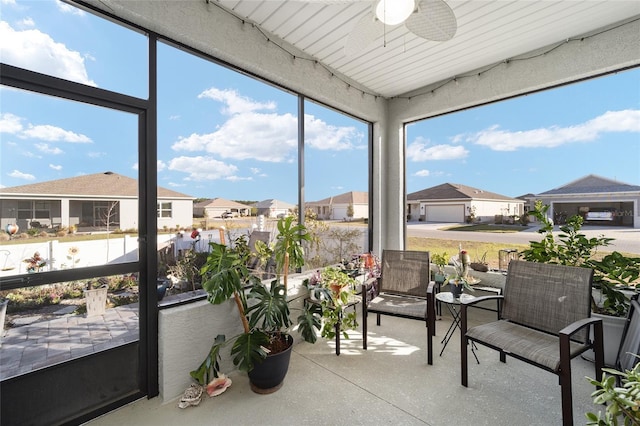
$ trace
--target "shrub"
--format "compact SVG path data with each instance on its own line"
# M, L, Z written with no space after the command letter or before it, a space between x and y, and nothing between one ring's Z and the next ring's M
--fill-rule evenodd
M613 369L603 368L602 382L587 377L587 381L599 388L591 395L595 404L606 404L606 408L605 413L599 412L598 415L590 412L586 414L586 418L590 421L586 425L610 426L625 425L636 425L640 424L640 362L635 365L633 369L622 372ZM619 379L621 386L616 386ZM617 421L622 417L622 422Z

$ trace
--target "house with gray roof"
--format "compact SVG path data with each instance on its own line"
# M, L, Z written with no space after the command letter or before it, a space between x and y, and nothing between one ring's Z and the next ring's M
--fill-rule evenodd
M523 201L518 199L509 197L484 190L460 184L450 183L445 183L433 187L407 194L407 214L409 220L417 220L431 222L441 222L462 223L466 221L469 216L475 216L476 221L493 223L497 214L506 217L521 216L524 212Z
M540 200L544 204L550 206L549 212L555 223L563 223L566 218L576 215L581 215L584 219L586 225L592 224L633 227L640 228L640 214L638 210L640 203L640 186L625 183L591 174L559 187L535 195L534 200Z
M308 209L312 209L316 214L318 219L331 220L366 219L369 217L368 201L368 192L356 191L349 192L326 198L318 201L308 202L304 205ZM352 216L349 215L349 208L352 207Z
M223 213L230 213L234 216L249 216L251 212L251 207L244 204L222 198L215 198L202 201L194 204L193 214L197 217L217 218L222 217Z
M290 203L275 199L267 199L254 204L253 206L257 211L257 215L262 215L268 218L276 218L280 215L287 215L292 214L296 210L296 206Z
M105 172L0 189L0 224L3 230L10 224L17 224L22 231L31 228L50 228L75 226L79 229L83 228L99 230L104 229L138 229L138 212L139 184L138 180L112 172ZM158 228L182 226L191 226L193 211L193 197L165 188L157 187Z

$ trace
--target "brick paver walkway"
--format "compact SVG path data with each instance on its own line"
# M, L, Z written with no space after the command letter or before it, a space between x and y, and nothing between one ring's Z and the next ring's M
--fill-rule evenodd
M80 315L70 315L47 321L36 322L6 330L1 340L0 355L0 381L38 369L137 340L139 336L139 328L138 303L106 310L103 315L88 318Z

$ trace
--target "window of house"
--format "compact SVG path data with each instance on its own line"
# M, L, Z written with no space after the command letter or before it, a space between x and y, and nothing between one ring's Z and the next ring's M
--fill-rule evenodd
M34 218L39 219L49 219L51 216L51 202L47 201L34 201Z
M158 203L157 216L159 218L171 218L172 216L172 203L170 202L161 202L163 203Z

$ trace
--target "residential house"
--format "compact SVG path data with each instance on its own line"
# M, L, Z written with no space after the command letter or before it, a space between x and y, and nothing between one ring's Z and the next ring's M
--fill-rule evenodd
M591 174L554 189L549 190L536 195L531 198L550 206L549 213L556 223L563 223L569 216L580 215L584 218L586 224L614 225L640 228L640 186L625 183Z
M115 229L138 229L138 204L139 182L135 179L109 171L105 172L0 189L0 224L3 230L8 224L17 224L22 231L31 228L50 228L75 226L79 229L85 228L94 230ZM158 228L182 226L190 226L192 222L193 197L166 188L158 187L157 211L158 215Z
M368 196L368 192L356 191L353 191L326 198L318 201L306 203L306 208L311 209L316 213L318 219L333 220L368 219L369 215Z
M446 222L463 223L472 215L476 221L493 223L496 215L501 215L505 218L519 216L524 212L523 201L480 189L460 184L446 183L408 194L407 195L407 210L408 220L417 220L431 222Z
M222 198L214 198L194 204L193 209L193 215L197 217L217 218L222 217L224 213L230 213L234 216L249 216L251 212L251 207L244 204Z
M292 204L282 201L274 199L267 199L254 204L253 207L257 209L257 215L262 215L268 218L276 218L280 215L287 215L292 214L296 210L296 206Z

